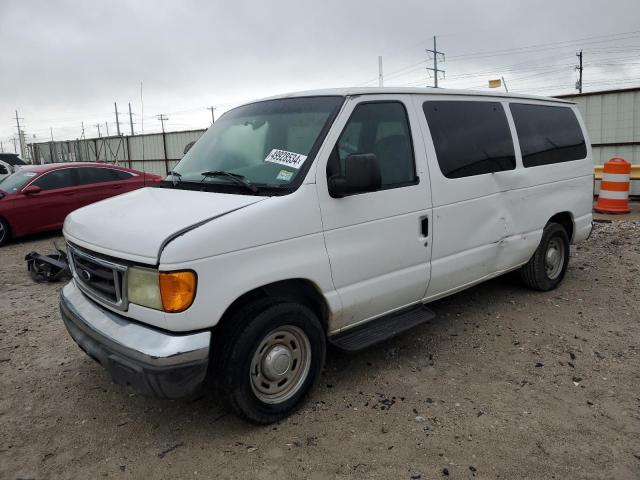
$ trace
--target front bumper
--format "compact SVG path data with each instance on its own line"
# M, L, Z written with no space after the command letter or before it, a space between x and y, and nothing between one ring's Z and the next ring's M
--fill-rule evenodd
M60 311L67 330L81 349L107 369L116 383L131 386L142 394L151 395L167 398L178 398L190 394L203 384L207 372L211 336L211 332L201 332L190 334L172 334L139 324L105 309L88 299L78 288L73 280L62 289L60 296Z

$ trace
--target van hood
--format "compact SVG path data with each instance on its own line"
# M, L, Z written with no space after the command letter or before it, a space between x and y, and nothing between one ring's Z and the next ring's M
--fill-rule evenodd
M105 200L79 209L68 215L64 223L63 233L69 241L87 249L115 257L152 264L158 263L162 249L172 239L207 222L266 199L267 197L241 195L159 188L144 188Z

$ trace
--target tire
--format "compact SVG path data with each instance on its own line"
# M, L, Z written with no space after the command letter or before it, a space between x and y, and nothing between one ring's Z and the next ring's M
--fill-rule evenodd
M9 242L11 238L11 230L9 224L4 219L0 218L0 246L2 246Z
M214 362L214 382L225 404L240 417L257 424L268 424L280 420L293 412L312 388L323 367L326 351L326 335L317 316L306 306L288 301L274 303L268 300L259 300L237 312L227 323L231 327L220 333L224 336L218 346L217 358Z
M523 281L528 287L541 291L548 291L554 289L560 284L564 277L568 266L570 253L568 236L564 228L560 225L556 223L548 223L544 228L542 237L539 245L531 259L520 270L520 274Z

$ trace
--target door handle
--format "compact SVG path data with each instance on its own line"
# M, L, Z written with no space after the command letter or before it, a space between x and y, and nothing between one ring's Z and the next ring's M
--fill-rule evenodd
M420 221L421 226L421 230L422 236L426 238L427 237L429 236L429 218L427 217L422 217Z
M74 192L68 192L63 194L65 195L63 196L73 196L74 194Z

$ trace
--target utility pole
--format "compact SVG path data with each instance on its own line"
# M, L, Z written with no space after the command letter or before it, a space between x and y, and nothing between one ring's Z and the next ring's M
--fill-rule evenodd
M212 126L215 122L214 111L216 108L213 106L208 107L206 108L211 111L212 121Z
M161 121L162 129L163 151L164 160L165 164L165 172L167 176L169 173L168 161L167 154L166 137L164 125L164 121L168 120L167 116L163 114L160 114L156 117Z
M101 138L100 124L98 123L97 122L94 126L97 128L98 132L98 137Z
M576 55L579 59L579 65L575 67L576 69L579 73L579 78L577 82L576 83L576 88L580 94L582 93L583 79L583 51L581 50L580 52L576 53Z
M114 101L115 114L117 130L117 135L120 136L121 136L118 113L117 107L117 103L115 102Z
M52 132L52 127L50 127L50 130L51 142L54 142L53 131Z
M21 119L18 115L17 109L15 112L16 125L17 124L18 137L20 140L21 131L21 127L19 121ZM22 147L23 149L22 143L20 143L20 155L22 155ZM15 149L15 139L14 141L14 151ZM17 151L14 153L18 153Z
M379 87L383 87L383 69L382 56L378 56L379 76Z
M507 92L508 94L508 90L506 82L504 79L504 76L501 76L502 83L504 87L506 93Z
M1 140L0 143L0 152L4 152L3 142Z
M436 35L433 38L433 49L426 49L426 52L433 55L433 68L427 67L427 71L428 70L433 72L434 82L434 88L438 88L438 75L441 71L443 74L444 79L445 70L438 69L438 55L441 55L442 61L443 63L445 60L445 53L437 51L436 39Z
M133 124L132 117L131 103L129 102L128 106L129 110L130 127L131 131L131 136L135 135L134 134Z
M85 134L84 123L82 120L81 125L82 132L81 134L81 138L83 139L85 138Z
M106 135L108 138L110 134L109 133L108 124L105 120Z
M14 148L14 153L18 154L17 149L16 138L14 137L11 139L13 140Z
M168 120L168 118L167 116L163 114L156 115L158 116L156 117L161 121L162 131L163 135L165 132L164 125L164 121Z

